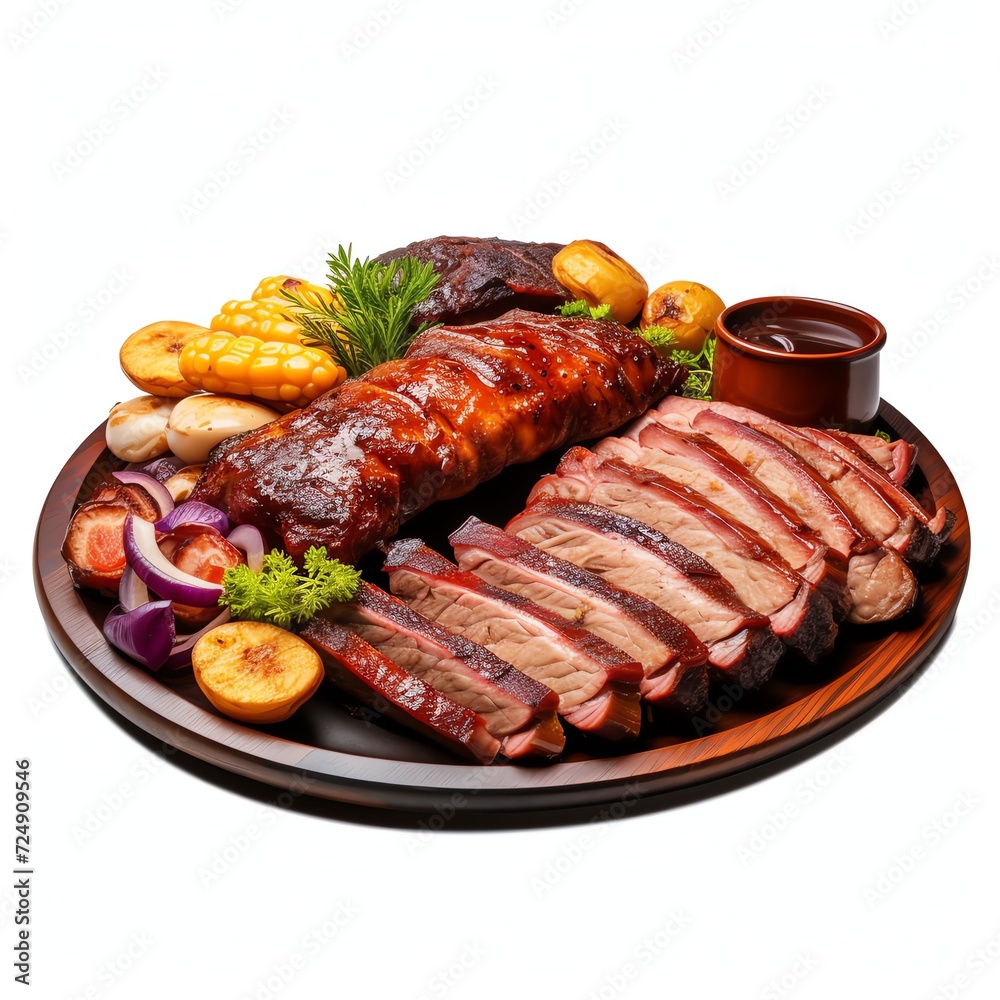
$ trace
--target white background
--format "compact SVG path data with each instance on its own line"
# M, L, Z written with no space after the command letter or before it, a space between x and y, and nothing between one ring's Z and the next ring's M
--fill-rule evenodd
M0 14L4 140L0 169L0 274L3 278L2 731L0 814L7 816L1 868L12 853L14 759L33 762L33 995L49 998L428 996L688 997L995 996L1000 982L996 614L1000 610L994 506L998 272L997 7L984 3L755 0L671 3L513 0L489 7L452 0L355 0L343 3L191 0L160 4L10 0ZM764 780L716 797L607 824L416 836L413 830L319 817L227 791L148 751L100 710L51 646L33 594L30 540L45 494L65 460L115 401L136 394L117 367L118 345L133 329L165 317L205 323L225 299L247 296L261 276L281 272L321 277L323 254L343 241L365 256L440 233L550 240L600 238L636 265L653 287L675 277L707 282L727 301L778 291L842 300L875 313L889 329L882 393L930 436L958 476L971 516L976 550L956 629L916 690L840 743ZM13 890L0 880L1 978L12 980ZM203 873L253 829L260 835L212 882Z

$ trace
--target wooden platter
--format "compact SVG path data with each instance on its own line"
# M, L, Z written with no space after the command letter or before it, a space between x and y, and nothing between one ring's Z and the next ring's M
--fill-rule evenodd
M112 603L75 590L59 551L76 499L84 497L117 466L104 447L103 426L94 431L67 462L46 499L36 531L34 567L37 597L54 642L74 671L114 712L170 747L209 763L221 783L230 772L296 793L349 805L400 811L462 810L463 814L497 818L510 813L549 813L693 790L773 763L863 719L880 702L903 685L929 657L954 618L968 570L971 538L966 509L956 481L936 449L904 416L883 401L879 425L919 446L919 464L909 487L919 498L941 502L957 514L954 530L936 565L922 577L920 606L892 626L843 626L834 654L817 669L783 658L773 679L759 693L712 689L708 707L693 718L649 716L638 742L626 746L597 743L575 734L558 764L529 766L469 764L346 701L326 687L291 719L280 725L249 727L218 715L201 695L188 671L154 676L107 645L99 628ZM463 498L435 505L404 526L404 534L421 537L444 552L446 535L472 513L500 525L522 508L531 484L555 466L558 455L513 468ZM381 583L377 557L362 567L369 578Z

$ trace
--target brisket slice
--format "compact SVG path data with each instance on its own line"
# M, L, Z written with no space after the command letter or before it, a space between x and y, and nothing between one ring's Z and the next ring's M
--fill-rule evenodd
M755 533L731 519L696 492L675 485L655 473L613 458L605 460L580 446L569 449L553 475L542 478L531 493L530 501L543 492L594 503L648 524L706 560L732 585L742 602L770 619L772 630L786 644L813 662L832 648L837 631L830 602L790 568L786 562Z
M917 447L901 438L888 441L876 435L867 435L850 433L845 435L861 448L871 459L883 469L897 485L904 487L915 466L918 452Z
M768 618L746 607L733 589L710 564L650 526L601 506L541 493L505 529L544 550L601 576L604 580L645 597L687 625L708 650L709 664L719 673L747 688L759 687L768 678L785 647L771 631Z
M810 438L866 478L903 521L914 520L917 526L904 551L909 561L922 565L933 560L950 534L955 522L955 514L944 506L929 512L897 481L892 473L887 472L872 459L866 450L849 435L836 431L825 431L817 429L802 429Z
M566 739L556 716L558 697L552 690L529 677L478 644L454 634L411 609L405 603L369 583L363 583L353 602L333 605L323 613L325 617L346 626L409 673L420 678L431 687L481 716L490 734L501 742L502 751L506 757L559 755Z
M552 555L515 536L472 517L449 537L460 568L473 572L491 584L507 589L554 611L626 652L642 665L644 674L639 690L648 701L662 701L693 712L703 705L707 695L707 650L686 627L661 608L640 596L609 584L600 577Z
M912 608L918 595L917 580L896 551L880 546L860 524L858 518L817 471L776 440L715 411L710 406L699 409L691 420L686 408L657 410L674 426L707 436L746 467L747 472L784 499L806 524L814 530L832 550L848 560L848 593L852 602L848 617L853 622L885 621L900 617Z
M402 539L387 545L385 566L392 592L422 614L450 630L480 644L558 693L560 717L580 729L612 740L638 735L641 721L639 683L643 676L642 666L618 648L530 600L488 584L475 574L464 571L417 539Z
M747 476L745 467L708 439L695 434L681 434L668 426L652 415L633 424L624 438L605 438L594 447L595 454L613 456L657 472L673 482L696 491L733 518L753 530L795 570L830 600L837 618L846 617L850 604L846 589L846 560L834 552L781 500L762 484Z
M854 516L858 524L878 542L900 554L911 564L921 564L932 561L940 547L940 540L927 525L929 517L915 502L905 503L905 492L849 437L815 429L792 427L750 409L725 403L686 400L678 405L666 405L656 412L690 422L705 408L748 426L780 443L820 475Z
M451 749L487 764L492 762L499 752L500 744L489 732L481 716L436 690L418 677L411 675L348 628L318 617L311 620L299 634L320 654L324 663L327 680L376 712L424 735Z
M415 242L404 247L381 254L375 260L383 264L409 256L424 262L432 262L439 279L428 298L415 308L413 323L462 322L493 317L514 306L552 312L556 306L574 297L553 276L552 259L564 245L555 243L538 243L486 238L440 236Z

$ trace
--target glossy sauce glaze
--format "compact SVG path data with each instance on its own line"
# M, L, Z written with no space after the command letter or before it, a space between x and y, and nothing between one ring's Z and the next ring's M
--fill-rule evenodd
M733 331L739 339L766 349L798 354L822 355L854 350L864 346L865 340L858 332L846 326L822 319L802 316L791 316L779 319L753 319L741 325Z

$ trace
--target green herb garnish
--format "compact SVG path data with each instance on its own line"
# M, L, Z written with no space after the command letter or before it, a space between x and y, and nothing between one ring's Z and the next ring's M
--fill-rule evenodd
M687 368L688 376L682 388L682 394L687 397L711 401L712 373L716 340L714 335L708 336L698 353L675 347L676 339L671 328L660 326L651 326L639 332L641 336L662 353L669 352L671 360Z
M889 433L883 430L874 430L874 436L880 438L888 443L890 443L892 439Z
M328 350L353 378L380 364L401 356L412 339L427 327L426 322L411 330L414 309L428 297L438 280L433 263L406 257L386 263L352 258L351 246L339 246L337 254L328 256L329 286L334 298L331 303L320 301L314 296L304 297L286 289L281 290L292 304L288 316L304 329L306 344Z
M595 320L608 319L611 308L609 304L600 304L596 306L590 306L583 298L559 305L558 312L564 317L573 318L580 317Z
M271 623L284 628L306 621L335 601L349 601L356 595L360 585L360 574L358 570L335 559L327 558L325 546L312 546L305 552L303 568L299 569L288 554L280 550L274 550L264 556L262 570L255 572L245 565L227 569L222 577L223 593L219 604L228 605L233 618Z

